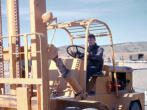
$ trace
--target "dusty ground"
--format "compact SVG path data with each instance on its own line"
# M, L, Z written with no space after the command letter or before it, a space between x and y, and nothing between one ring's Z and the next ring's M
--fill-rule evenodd
M139 90L139 89L143 91L147 91L147 69L142 69L144 70L135 70L133 73L133 87Z

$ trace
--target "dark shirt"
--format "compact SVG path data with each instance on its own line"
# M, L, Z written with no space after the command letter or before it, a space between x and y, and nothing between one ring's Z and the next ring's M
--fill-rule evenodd
M87 70L87 77L86 81L87 83L92 75L93 77L94 73L96 75L101 73L103 66L103 52L105 50L96 44L92 46L90 46L88 47L89 57L88 55Z
M99 64L103 64L103 52L105 50L96 44L92 46L89 46L88 49L89 54L88 59L88 66L98 66Z

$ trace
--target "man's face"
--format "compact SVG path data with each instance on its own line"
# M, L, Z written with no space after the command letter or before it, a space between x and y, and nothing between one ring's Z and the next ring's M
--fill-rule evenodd
M88 38L89 47L90 46L95 45L95 39L93 38Z

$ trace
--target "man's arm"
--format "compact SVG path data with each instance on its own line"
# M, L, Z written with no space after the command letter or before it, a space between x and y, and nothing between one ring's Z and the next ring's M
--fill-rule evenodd
M103 57L103 53L104 49L100 47L101 48L98 48L97 54L90 54L90 58L93 60L96 60L101 61Z

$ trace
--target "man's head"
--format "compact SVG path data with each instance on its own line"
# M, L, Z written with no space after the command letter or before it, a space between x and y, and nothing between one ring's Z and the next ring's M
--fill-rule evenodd
M96 40L94 35L92 34L91 33L88 37L88 42L90 47L91 46L95 45L96 41L95 43Z

